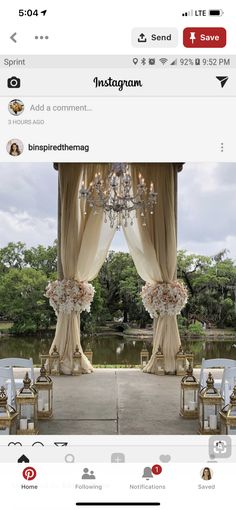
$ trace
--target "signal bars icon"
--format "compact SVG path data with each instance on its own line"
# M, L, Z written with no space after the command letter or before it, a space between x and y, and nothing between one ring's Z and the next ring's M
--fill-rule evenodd
M193 16L194 14L194 12L195 11L192 10L182 13L182 16Z

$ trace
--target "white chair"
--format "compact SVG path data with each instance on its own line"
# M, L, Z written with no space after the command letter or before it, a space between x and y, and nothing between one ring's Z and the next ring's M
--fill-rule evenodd
M12 367L0 367L0 386L2 386L6 389L8 397L8 404L15 406L15 401L16 391L14 377L13 371Z
M204 359L203 357L200 375L200 389L206 386L206 382L210 369L217 368L222 368L224 369L230 367L236 367L236 360L220 358L212 359ZM221 387L222 379L214 379L214 384L216 388L220 390Z
M0 367L12 367L12 369L17 368L23 368L30 373L31 382L35 384L35 376L34 371L33 362L32 358L28 359L20 358L2 358L4 359L0 359ZM19 379L14 377L16 391L20 389L23 383L23 378ZM13 372L14 374L14 369Z
M224 400L224 405L226 405L230 403L230 395L232 394L234 386L236 385L236 366L232 367L228 367L224 369L221 386L221 394Z

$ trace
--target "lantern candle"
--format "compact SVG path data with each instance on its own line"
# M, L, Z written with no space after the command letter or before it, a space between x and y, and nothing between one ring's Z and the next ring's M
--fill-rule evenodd
M185 376L182 378L181 383L180 406L180 414L183 418L194 419L198 418L198 393L199 385L196 379L193 374L193 369L190 363Z
M215 415L210 415L209 418L209 423L210 429L216 429L217 427L217 416Z
M206 383L206 387L202 388L199 394L199 434L217 434L220 432L219 421L219 413L222 406L223 401L222 397L219 392L214 386L214 380L211 373L209 373Z
M27 372L23 381L23 387L18 391L16 396L16 400L18 415L18 425L16 433L19 434L38 434L37 421L37 416L38 394L34 384L33 386ZM34 429L28 428L28 422L34 422Z
M44 405L43 398L39 398L38 401L38 411L43 411Z
M12 406L8 405L8 398L6 390L4 386L1 386L0 389L0 435L4 435L13 434L13 436L16 432L16 423L17 415L16 411Z
M72 371L72 375L79 375L82 373L81 362L81 358L82 356L80 352L79 347L80 346L76 345L76 349L74 353L73 354L72 362L73 364Z
M40 419L47 419L52 417L53 392L53 384L51 378L47 375L44 363L43 363L41 368L39 377L36 380L35 387L38 393L38 400L37 417Z
M20 430L26 430L27 428L27 418L21 418L20 421Z
M163 375L165 374L164 361L164 356L162 352L161 347L159 346L157 351L155 354L155 364L158 376L159 375Z

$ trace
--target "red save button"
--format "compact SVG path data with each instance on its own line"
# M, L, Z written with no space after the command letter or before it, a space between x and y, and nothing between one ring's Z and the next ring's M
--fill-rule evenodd
M184 29L183 34L183 43L185 47L190 48L213 48L215 47L222 48L226 46L226 32L225 28L216 27L216 28L211 27L209 28L189 27Z

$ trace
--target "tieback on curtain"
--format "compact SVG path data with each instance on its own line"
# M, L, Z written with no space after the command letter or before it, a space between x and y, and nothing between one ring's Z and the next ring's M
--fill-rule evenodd
M175 280L169 283L162 282L158 282L154 284L146 283L142 289L141 294L142 300L145 308L149 313L152 318L158 318L159 316L170 315L175 315L179 314L186 304L188 297L188 293L187 289L184 284L180 281Z
M92 303L95 291L93 285L87 282L80 282L74 279L65 279L61 280L57 280L53 282L50 282L46 289L45 295L49 300L50 304L53 308L57 316L59 312L63 312L67 314L71 314L73 312L79 312L85 311L90 312L91 303Z

